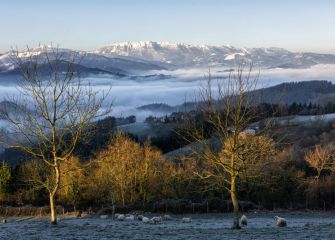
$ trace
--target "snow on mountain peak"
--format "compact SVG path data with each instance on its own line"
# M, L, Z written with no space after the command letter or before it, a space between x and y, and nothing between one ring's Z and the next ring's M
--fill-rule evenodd
M267 48L239 48L229 45L214 46L208 45L196 45L179 43L144 41L138 42L129 42L115 43L101 48L94 51L94 53L110 57L121 56L151 61L164 63L170 66L184 67L207 66L231 66L240 61L248 61L256 63L263 67L291 66L300 68L306 66L311 66L317 63L331 63L335 62L335 55L313 54L304 54L300 57L299 53L294 53L282 48L273 47Z
M85 54L84 63L91 67L101 68L105 70L114 70L115 66L125 71L133 69L158 69L162 68L173 69L188 67L233 67L242 61L247 62L252 62L263 68L307 68L316 64L335 64L335 55L328 54L306 53L294 53L282 48L271 47L269 48L239 48L229 45L214 46L210 45L196 45L181 43L162 42L150 41L140 41L136 42L126 41L127 42L114 43L90 52L74 51L80 55ZM19 57L26 58L33 56L37 56L45 51L53 51L55 48L51 45L40 45L39 47L23 52L19 52ZM0 55L0 73L2 69L6 70L10 65L8 60L10 53ZM57 49L58 52L74 52L69 49Z

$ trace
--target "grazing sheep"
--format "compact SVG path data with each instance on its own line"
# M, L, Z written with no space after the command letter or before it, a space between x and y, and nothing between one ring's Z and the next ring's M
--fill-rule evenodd
M242 215L240 219L240 221L239 221L241 226L246 226L247 224L248 219L247 218L245 215Z
M116 219L122 214L119 213L115 213L114 216Z
M147 217L143 217L142 222L145 223L150 224L154 224L153 220Z
M82 212L80 216L82 218L86 217L90 215L88 212Z
M167 214L163 216L163 220L172 220L173 219L169 214L168 216Z
M143 216L141 221L144 223L150 223L150 219L147 217L145 217Z
M162 217L161 216L159 217L154 217L150 219L151 222L155 224L163 222L162 221Z
M100 215L100 219L107 219L108 217L108 215Z
M277 222L277 226L280 227L286 227L287 226L287 222L286 219L281 217L275 216L274 218Z
M125 220L132 221L136 220L135 219L134 215L130 215L132 214L128 215L125 217Z
M120 221L124 221L126 217L125 216L124 214L120 214L119 216L118 214L117 220Z
M184 217L183 219L182 217L182 223L191 223L192 222L192 218L188 217Z
M3 219L2 222L3 224L7 223L7 219Z

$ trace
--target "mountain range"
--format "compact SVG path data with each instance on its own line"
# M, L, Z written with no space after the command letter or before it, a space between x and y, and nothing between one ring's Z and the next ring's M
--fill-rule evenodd
M125 42L112 44L92 51L79 51L68 49L59 49L59 51L65 55L74 52L83 60L79 63L82 67L82 71L93 74L102 73L120 76L125 75L136 75L155 70L172 70L184 68L213 67L220 67L228 69L235 66L242 61L248 62L252 62L262 68L307 68L319 64L335 64L335 55L303 52L293 52L280 48L239 48L228 45L217 46L203 45L179 44L164 42L143 41L145 42ZM0 55L0 75L7 74L16 74L15 65L12 64L13 53L8 52ZM36 57L40 56L45 51L52 52L53 48L49 46L42 46L19 53L19 57L24 60L29 60L31 56Z
M291 52L282 48L238 48L228 45L218 46L202 45L176 44L165 42L158 42L147 41L143 42L126 42L114 44L98 49L92 52L100 55L117 57L122 56L127 58L147 60L169 68L192 67L206 67L210 66L213 67L217 66L219 67L236 66L236 62L247 61L255 63L262 67L269 68L306 68L318 64L331 64L335 63L335 55L329 54L307 53L299 53Z

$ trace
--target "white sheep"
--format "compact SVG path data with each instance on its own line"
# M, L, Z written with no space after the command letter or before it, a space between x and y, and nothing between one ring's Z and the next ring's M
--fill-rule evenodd
M192 222L192 218L190 217L185 217L183 218L182 219L182 223L191 223Z
M119 216L118 214L117 220L120 221L124 221L125 219L125 215L124 214L120 214Z
M142 220L144 216L142 215L138 215L137 218L137 220L142 221Z
M107 219L108 217L108 215L100 215L100 218L103 219Z
M86 217L90 215L88 212L82 212L80 216L82 218Z
M134 215L130 214L131 215L127 215L125 218L125 220L132 221L134 221L135 218Z
M281 217L275 216L274 219L276 220L278 228L279 227L286 227L287 226L287 222L286 219Z
M169 215L166 214L163 216L163 220L172 220L173 218Z
M150 219L147 217L145 217L143 216L141 221L144 223L150 223Z
M162 222L162 217L161 216L159 217L154 217L150 219L152 223L156 224Z
M242 215L239 221L241 226L246 226L248 221L247 217L244 215Z

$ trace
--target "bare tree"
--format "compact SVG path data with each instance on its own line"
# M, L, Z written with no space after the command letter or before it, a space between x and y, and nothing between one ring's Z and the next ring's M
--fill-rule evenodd
M8 130L11 135L11 143L7 142L7 146L16 148L26 153L30 154L32 158L43 162L51 171L46 183L41 183L47 190L49 194L51 214L51 224L57 224L57 218L55 208L55 196L60 187L61 175L60 163L70 161L79 140L90 134L92 129L90 125L93 120L98 117L108 113L111 107L107 107L102 111L102 105L109 91L105 92L98 92L94 91L90 84L84 85L80 77L80 64L81 58L75 52L65 52L56 47L45 48L41 46L41 53L37 54L27 47L27 54L21 54L18 50L13 50L12 54L14 63L21 76L18 87L19 92L19 96L7 100L11 103L11 107L5 108L1 110L1 117L8 122Z
M231 199L233 206L233 229L239 229L239 209L237 191L237 180L245 172L248 167L252 167L255 163L266 159L267 153L271 153L274 146L271 139L267 137L259 138L251 129L247 131L248 125L256 119L257 111L257 107L261 96L254 91L257 87L259 73L254 74L251 65L246 68L242 63L235 71L231 72L228 78L224 79L220 79L214 84L210 73L206 85L200 91L200 100L198 100L198 109L201 114L203 123L193 122L188 122L187 139L192 142L199 142L195 150L198 156L204 160L204 170L197 174L203 179L207 179L210 185L214 182L221 182L230 194ZM263 145L258 143L264 143L268 142Z

